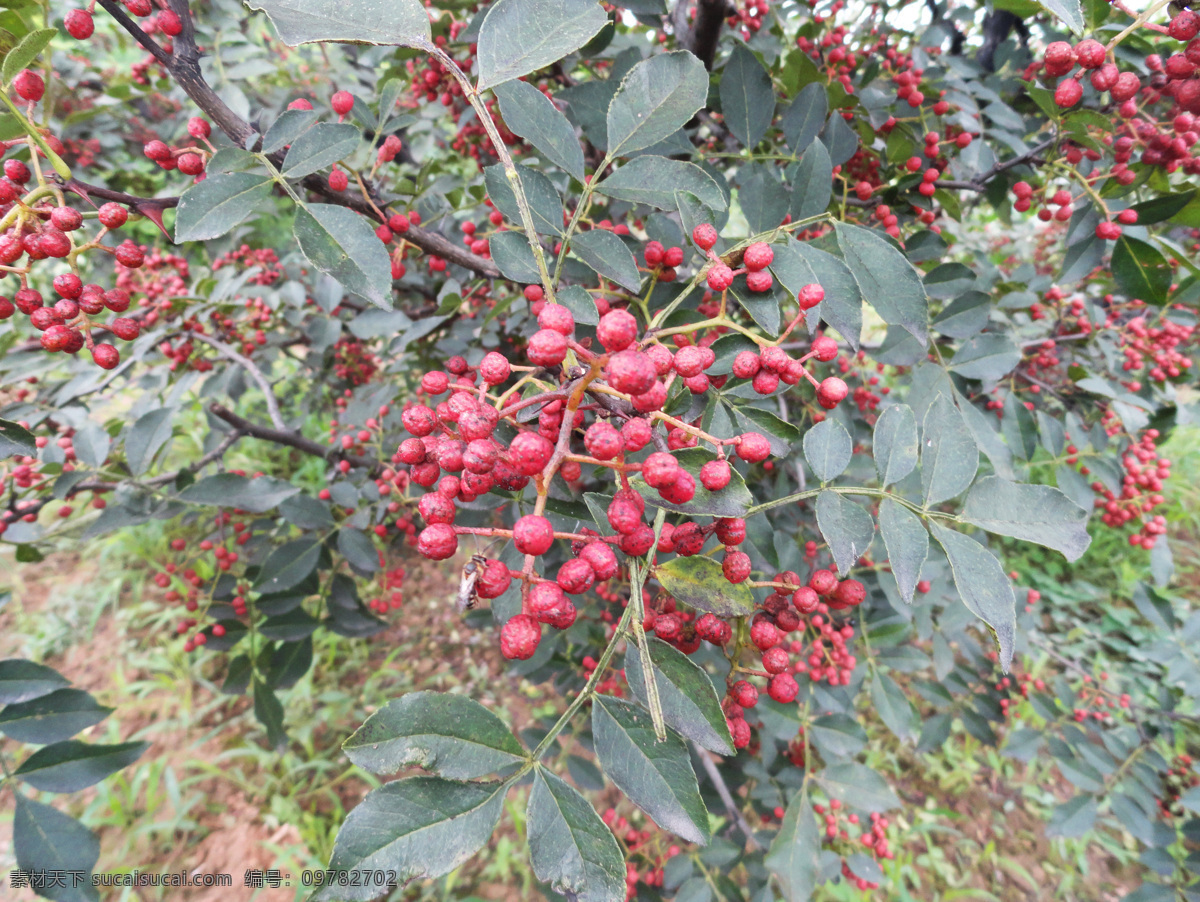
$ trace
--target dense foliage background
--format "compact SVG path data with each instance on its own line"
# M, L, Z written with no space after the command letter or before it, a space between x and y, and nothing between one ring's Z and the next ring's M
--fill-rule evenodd
M0 796L11 803L10 886L54 899L207 898L200 888L55 886L45 873L234 869L234 898L508 898L750 900L833 898L1200 899L1200 678L1193 354L1200 289L1200 18L1183 4L1012 0L1002 4L722 2L503 0L491 3L98 0L88 7L12 0L0 10L2 113L0 536L14 561L0 649Z

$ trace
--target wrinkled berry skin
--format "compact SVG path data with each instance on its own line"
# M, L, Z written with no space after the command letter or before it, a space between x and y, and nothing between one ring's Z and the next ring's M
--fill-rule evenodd
M504 657L511 660L527 660L536 652L541 636L541 626L532 615L518 614L505 623L500 632L501 652Z

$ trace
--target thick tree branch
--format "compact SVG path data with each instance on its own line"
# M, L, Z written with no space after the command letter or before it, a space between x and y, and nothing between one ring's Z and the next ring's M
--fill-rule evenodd
M115 0L98 0L99 4L170 73L197 106L239 147L253 147L258 141L258 131L228 107L204 79L199 65L200 53L196 43L194 27L187 0L169 0L170 7L178 16L184 29L173 40L173 53L169 55L129 17ZM411 226L403 238L426 252L490 278L498 278L501 274L493 262L477 255L437 233L419 226ZM325 177L315 173L304 178L301 183L308 190L333 203L348 207L379 222L379 218L368 199L330 190ZM283 153L270 157L277 165L283 162ZM377 206L383 208L387 204L373 197Z
M727 0L695 0L695 17L690 27L687 24L687 14L690 4L689 0L678 0L672 17L677 39L682 46L690 51L701 60L707 70L711 71L714 63L722 25L725 18L737 12Z

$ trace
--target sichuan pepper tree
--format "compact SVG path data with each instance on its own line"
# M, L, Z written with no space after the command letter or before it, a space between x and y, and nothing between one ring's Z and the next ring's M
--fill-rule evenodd
M1080 836L1101 820L1131 833L1156 876L1138 899L1194 892L1197 831L1195 615L1171 600L1160 443L1179 420L1195 337L1200 18L1176 4L1020 3L983 14L972 5L636 4L607 8L589 0L501 0L489 5L259 0L259 16L228 0L100 0L86 8L7 5L2 238L7 506L0 527L22 562L62 535L89 537L165 519L178 531L154 579L180 611L175 642L223 663L225 691L248 694L273 746L286 744L285 692L310 668L315 630L363 640L404 615L402 545L461 574L460 605L520 674L558 689L561 714L514 735L497 713L462 695L415 692L390 701L344 744L352 762L383 775L416 764L430 773L385 783L348 815L319 897L367 900L418 877L440 877L486 847L511 793L523 793L532 872L567 898L807 898L819 882L883 883L904 809L885 777L858 761L875 722L919 752L947 742L954 726L1017 757L1049 756L1079 792L1053 810L1049 832ZM1039 608L1044 573L1010 573L1005 559L1032 542L1073 563L1089 548L1089 529L1117 531L1149 578L1116 620ZM95 861L93 837L17 789L16 857L23 868L47 867L39 825ZM58 731L46 743L8 778L66 792L79 781L37 784L38 764L104 759L89 780L131 763L141 747L102 754ZM58 711L57 682L10 661L6 701ZM1100 644L1129 664L1113 681L1094 681L1089 657ZM599 813L580 791L611 785L628 801ZM252 472L224 466L235 447L256 462Z

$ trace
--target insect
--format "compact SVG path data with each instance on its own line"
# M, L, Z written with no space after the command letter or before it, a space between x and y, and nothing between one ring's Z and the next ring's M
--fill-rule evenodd
M487 562L486 556L480 554L474 554L464 566L462 572L457 601L457 609L460 614L475 607L478 599L477 586L478 581Z
M478 600L477 584L488 561L485 553L497 543L493 542L482 552L475 553L464 566L462 570L457 600L457 609L460 614L475 607Z

